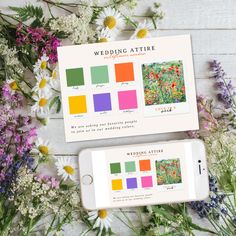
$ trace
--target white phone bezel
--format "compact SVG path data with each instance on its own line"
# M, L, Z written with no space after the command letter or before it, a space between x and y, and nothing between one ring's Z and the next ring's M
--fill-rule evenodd
M202 200L206 199L209 195L209 181L207 165L206 153L205 146L203 141L198 139L193 139L192 142L192 151L194 163L193 162L195 174L196 197L197 198L192 200Z
M81 199L83 207L88 210L92 210L96 209L96 198L94 185L93 176L93 166L92 162L91 149L85 149L81 151L78 156L79 160L79 174L81 194ZM84 184L83 178L84 180L85 176L91 176L92 180L93 181L89 184Z

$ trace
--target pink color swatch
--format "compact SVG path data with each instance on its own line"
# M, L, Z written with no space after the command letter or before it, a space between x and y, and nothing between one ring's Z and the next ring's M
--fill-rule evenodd
M144 176L142 177L141 178L141 183L143 188L153 187L153 185L152 176Z
M119 108L120 110L135 109L139 106L137 106L137 101L136 90L129 90L125 91L120 91L118 92Z

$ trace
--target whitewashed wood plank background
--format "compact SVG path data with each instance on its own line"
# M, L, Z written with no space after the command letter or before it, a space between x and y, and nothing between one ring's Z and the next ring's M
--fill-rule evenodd
M182 34L191 34L192 38L193 54L197 89L197 93L209 96L214 96L215 92L212 85L212 81L209 77L208 64L208 60L216 59L221 61L229 77L233 79L233 82L236 86L236 1L234 0L179 0L159 0L162 6L165 16L163 20L158 26L158 30L153 32L153 36L177 35ZM89 142L85 142L65 143L63 119L61 114L53 115L47 127L40 130L40 136L49 140L54 147L55 152L57 156L66 155L72 156L76 159L77 154L82 148L89 147L135 143L150 142L159 140L180 139L187 136L183 133L174 133L155 135L138 136L138 137L101 140ZM30 2L36 4L41 4L40 1L24 1L9 0L7 1L0 1L0 10L8 12L7 5L21 6ZM148 15L147 6L150 6L156 1L152 0L140 0L135 15ZM117 235L133 235L132 232L125 227L118 221L114 219L113 227ZM71 226L66 226L65 235L76 235L83 230L80 224L76 223ZM128 39L131 34L129 30L118 39ZM46 172L56 172L52 165L45 167ZM207 226L206 222L201 220L201 222L195 214L195 222ZM137 221L135 214L129 213L134 221ZM196 233L196 235L208 235L205 233ZM58 14L63 12L56 11ZM136 19L143 19L138 17Z

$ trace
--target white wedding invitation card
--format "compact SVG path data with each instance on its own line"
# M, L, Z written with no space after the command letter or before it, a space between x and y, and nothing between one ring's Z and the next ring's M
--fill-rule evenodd
M191 130L199 129L192 55L191 44L191 40L189 35L153 38L138 40L120 41L72 46L58 47L59 68L62 96L62 101L64 117L65 133L67 142L99 139L129 136Z

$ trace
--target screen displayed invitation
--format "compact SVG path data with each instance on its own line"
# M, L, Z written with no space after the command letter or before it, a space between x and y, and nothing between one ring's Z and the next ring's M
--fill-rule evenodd
M146 144L139 146L130 146L118 147L114 149L102 150L102 149L92 151L93 165L93 180L95 195L96 207L101 208L110 206L114 207L129 206L161 203L168 202L178 202L196 198L195 174L197 169L194 166L193 155L191 147L191 143L181 143Z
M199 128L197 111L195 85L191 46L191 40L189 35L176 36L124 41L59 47L58 50L60 76L66 140L68 142L128 136L180 131L194 130ZM164 163L156 163L156 165L160 165Z

